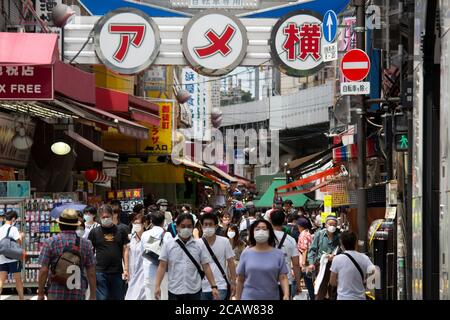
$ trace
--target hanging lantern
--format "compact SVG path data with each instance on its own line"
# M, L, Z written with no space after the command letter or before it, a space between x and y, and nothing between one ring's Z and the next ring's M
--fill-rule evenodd
M95 183L105 183L110 181L111 179L112 178L108 176L102 172L98 172L100 171L94 169L90 169L90 170L85 171L85 177L88 182Z

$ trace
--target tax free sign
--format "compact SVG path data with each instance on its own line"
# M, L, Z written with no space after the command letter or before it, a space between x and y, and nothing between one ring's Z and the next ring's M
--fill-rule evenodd
M184 58L184 62L192 67L198 73L207 76L219 76L227 74L242 64L243 60L247 58L258 57L258 50L266 51L270 46L270 55L264 64L278 64L284 73L293 76L303 76L314 73L323 66L325 62L333 60L338 22L335 11L323 9L327 7L348 4L348 0L330 1L319 0L300 4L290 4L235 16L225 10L211 9L189 18L183 13L152 6L139 5L133 2L115 1L107 1L115 10L108 12L98 20L94 27L95 49L96 57L111 70L124 74L134 74L145 70L157 60L162 53L169 65L171 56L178 56L178 49ZM182 26L181 41L174 39L170 41L160 39L168 29L167 20L163 21L157 16L169 17L172 14L173 23L179 22ZM172 52L159 52L162 46L167 46L173 43ZM255 39L257 32L266 32L263 39ZM260 19L262 25L251 23L252 19ZM134 4L130 7L121 8L120 4ZM267 23L270 32L262 31ZM319 11L303 9L313 8ZM179 47L175 42L182 43ZM318 3L323 5L320 9Z

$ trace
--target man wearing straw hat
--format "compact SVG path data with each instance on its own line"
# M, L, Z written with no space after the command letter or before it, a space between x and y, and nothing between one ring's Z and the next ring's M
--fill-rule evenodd
M77 236L76 230L80 224L78 217L77 211L70 209L65 209L57 220L61 231L60 233L46 240L39 256L39 263L41 266L39 274L38 300L45 300L45 295L44 288L48 280L48 287L47 300L84 300L86 296L86 291L89 283L90 293L90 300L95 300L96 294L96 284L95 267L96 263L91 242ZM80 264L67 270L67 274L71 274L63 285L60 281L56 281L55 266L58 267L60 257L67 254L80 255Z

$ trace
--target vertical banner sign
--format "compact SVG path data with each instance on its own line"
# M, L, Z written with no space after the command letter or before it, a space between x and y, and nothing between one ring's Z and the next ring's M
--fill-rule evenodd
M191 96L187 103L191 113L192 121L192 130L191 134L188 138L200 141L211 141L211 105L210 101L211 95L211 83L208 77L205 77L198 74L190 68L183 68L182 75L182 85L185 90L189 92Z
M173 116L173 101L155 101L156 104L159 105L160 121L159 127L153 126L149 126L149 140L145 141L141 139L141 149L148 153L152 155L170 155L172 151L172 138Z
M51 26L53 25L53 21L52 12L53 8L57 6L62 4L62 0L36 0L35 3L36 12L39 18L44 21L49 25Z

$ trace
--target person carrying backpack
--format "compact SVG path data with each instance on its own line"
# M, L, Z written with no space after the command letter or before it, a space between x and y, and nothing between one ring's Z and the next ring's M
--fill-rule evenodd
M61 232L46 240L40 253L38 262L41 266L39 274L38 300L44 300L46 294L44 290L48 279L49 288L47 294L47 300L85 300L86 296L86 292L89 282L90 300L96 300L96 279L95 268L96 262L91 242L86 239L81 238L76 234L76 230L81 223L78 219L77 211L71 209L67 209L62 212L60 217L57 219Z

